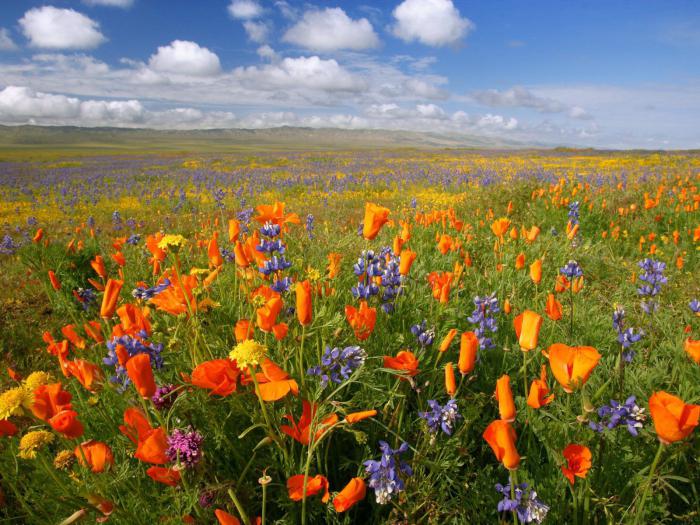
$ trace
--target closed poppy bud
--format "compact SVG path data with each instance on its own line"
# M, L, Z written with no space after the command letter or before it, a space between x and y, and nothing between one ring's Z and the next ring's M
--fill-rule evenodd
M464 375L471 373L474 368L479 342L475 333L470 331L462 333L460 341L460 351L458 363L458 368L461 374Z
M42 240L44 233L44 232L43 228L39 228L36 232L32 240L33 240L34 243L38 243Z
M483 437L491 447L497 459L509 470L514 470L518 468L520 461L520 456L517 451L516 446L516 434L510 423L502 420L494 420L486 429L483 434Z
M77 413L73 410L62 410L48 420L49 423L53 429L68 438L77 438L83 435L84 430L83 426L77 418Z
M458 331L457 329L453 328L448 333L442 341L439 346L439 351L444 352L448 349L452 342Z
M534 349L537 347L539 334L542 323L542 317L538 314L530 310L526 310L514 319L514 325L519 344L523 351L529 351Z
M572 280L571 286L573 293L577 293L581 291L583 289L584 283L584 276L580 276Z
M104 258L100 255L96 255L95 259L93 259L90 263L92 267L99 277L103 279L107 278L106 270L104 264Z
M48 276L51 284L54 290L59 291L61 288L61 284L56 275L54 271L50 270L49 272L48 270Z
M530 276L534 284L540 284L542 277L542 263L541 259L537 259L530 267Z
M512 240L517 240L519 236L519 235L518 231L516 227L512 227L510 231L509 235Z
M446 364L445 369L445 386L447 394L454 398L456 391L456 384L453 366L451 362Z
M512 307L509 299L506 299L504 302L503 310L506 315L510 314L512 310Z
M682 270L684 266L684 260L682 255L679 255L676 259L675 263L678 270Z
M516 270L520 270L524 268L525 267L526 257L525 259L525 254L521 252L516 258L515 265Z
M551 320L556 321L560 320L563 316L562 307L561 303L555 298L554 294L550 293L547 298L545 309L546 314Z
M240 233L240 222L235 219L230 219L228 223L228 234L229 242L232 243L237 240Z
M686 404L683 400L664 391L653 393L649 400L649 406L650 412L658 438L662 444L670 444L684 439L689 436L698 425L700 420L700 405Z
M564 449L563 453L566 463L560 467L562 472L573 486L575 477L585 478L591 466L591 453L587 446L575 444L570 444Z
M403 245L405 242L401 237L397 235L394 239L392 249L394 253L400 253L402 250Z
M220 252L218 244L218 236L215 232L215 234L209 242L207 248L207 253L210 267L214 267L215 268L223 265L223 258Z
M363 237L368 240L373 240L378 234L384 224L388 221L389 209L384 207L378 206L372 203L366 203L363 224Z
M111 279L108 279L106 284L100 311L100 316L104 318L109 318L113 316L115 311L120 292L123 285L123 281Z
M250 261L247 256L245 252L244 247L239 241L236 241L234 248L234 252L235 262L237 266L244 268L248 267L250 265Z
M109 446L105 443L93 440L89 440L78 445L73 452L80 465L88 465L93 473L100 473L113 464L114 460L112 452Z
M700 365L700 340L694 340L690 338L687 338L684 343L684 350L693 361Z
M549 346L548 352L550 367L555 378L568 394L583 386L598 363L601 357L595 348L587 346L573 347L559 343Z
M214 513L218 521L219 525L240 525L240 520L228 513L221 509L216 509Z
M353 424L369 418L377 416L377 410L367 410L365 411L356 412L348 414L345 418L345 421L349 424Z
M299 323L303 326L309 325L312 321L312 304L311 285L309 281L305 279L305 281L297 283L295 287L296 297L296 312Z
M411 267L417 255L416 253L409 249L403 249L400 254L399 273L404 276L408 274Z
M333 504L336 512L341 513L346 511L357 503L365 498L366 492L366 485L363 479L358 477L355 477L339 492L333 500Z
M155 394L156 388L153 373L151 366L150 357L148 353L141 353L130 358L126 363L126 367L128 375L139 393L144 398L150 398Z
M499 412L501 420L509 422L515 421L516 411L510 384L510 378L507 374L500 377L497 381L495 395L499 408Z

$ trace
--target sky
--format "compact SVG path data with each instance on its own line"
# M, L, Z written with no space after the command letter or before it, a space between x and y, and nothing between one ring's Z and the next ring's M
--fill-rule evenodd
M537 144L651 149L700 148L700 2L692 0L593 0L573 2L534 0L421 0L305 2L290 0L0 0L0 124L18 124L139 127L168 129L265 128L283 125L356 129L395 129L473 135Z

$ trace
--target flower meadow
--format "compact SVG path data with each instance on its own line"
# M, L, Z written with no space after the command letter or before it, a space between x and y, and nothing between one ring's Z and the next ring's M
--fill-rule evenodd
M9 523L111 523L118 524L421 523L699 523L700 513L700 157L690 153L407 151L225 153L195 156L171 153L62 157L48 153L18 155L0 162L0 298L0 520Z

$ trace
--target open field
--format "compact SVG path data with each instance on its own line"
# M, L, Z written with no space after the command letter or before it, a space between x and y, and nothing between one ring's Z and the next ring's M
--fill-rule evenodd
M380 147L364 136L359 147L335 150L331 138L313 151L275 138L262 148L241 141L237 147L200 148L197 141L149 143L138 138L40 146L3 139L0 160L0 522L33 524L104 520L116 524L191 523L348 523L700 523L700 184L700 153L446 149L441 141L433 150L409 136Z

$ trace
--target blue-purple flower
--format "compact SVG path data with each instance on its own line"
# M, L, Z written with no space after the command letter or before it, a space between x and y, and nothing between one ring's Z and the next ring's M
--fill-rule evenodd
M363 365L367 356L366 352L358 346L350 346L343 349L337 348L331 348L327 346L322 357L320 365L310 368L307 372L308 375L313 375L321 377L321 385L324 389L329 382L340 384L351 376L352 373Z
M369 460L364 462L365 470L369 477L368 485L375 491L376 502L380 504L387 504L395 495L404 490L405 486L403 476L411 476L413 472L409 465L401 460L399 456L408 450L408 443L404 442L395 450L390 447L388 443L380 440L379 443L382 454L380 460Z
M625 425L629 433L636 437L639 430L643 427L643 423L646 419L645 410L637 405L635 396L629 396L623 405L612 399L609 404L601 406L597 412L600 419L599 422L589 422L589 427L598 432L603 432L606 428L611 430L620 425Z
M476 296L473 301L475 308L468 320L470 322L478 325L475 330L479 343L481 349L489 349L494 347L490 334L497 332L498 328L496 320L493 315L500 312L498 301L495 292L485 297Z
M416 338L419 344L424 348L431 345L433 343L435 336L435 331L433 328L429 329L427 327L427 320L423 320L422 322L411 327L411 332Z
M168 448L165 453L169 459L174 462L178 461L187 468L192 468L202 459L202 446L204 438L201 434L191 428L185 429L175 429L168 438Z
M452 435L458 420L461 419L458 408L457 403L455 399L450 399L443 407L436 400L429 400L428 403L430 410L425 412L419 412L419 416L425 420L432 434L436 434L440 429L448 436Z
M528 490L528 483L522 483L515 486L513 493L513 497L511 497L511 487L509 483L504 486L500 484L496 484L495 489L505 497L498 504L497 508L499 513L516 512L520 523L542 523L550 508L540 500L534 490Z

